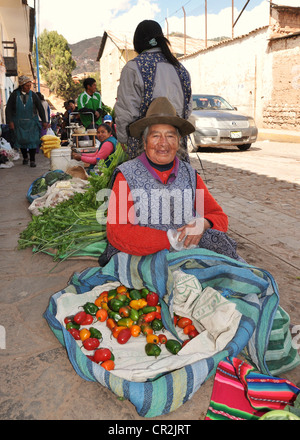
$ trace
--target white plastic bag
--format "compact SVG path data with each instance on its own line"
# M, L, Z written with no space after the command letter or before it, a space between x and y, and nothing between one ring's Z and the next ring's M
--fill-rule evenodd
M54 132L51 128L48 128L46 134L46 135L55 136L56 136Z

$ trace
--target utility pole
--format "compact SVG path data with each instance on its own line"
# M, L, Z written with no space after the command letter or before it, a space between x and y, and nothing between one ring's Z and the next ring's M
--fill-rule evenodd
M39 61L39 57L38 40L38 36L37 23L36 0L34 2L35 21L35 36L36 54L36 66L37 74L38 88L38 92L40 92L40 80Z
M205 48L207 48L207 0L205 0Z
M237 18L234 22L233 25L233 29L234 27L238 21L244 11L248 4L249 4L250 0L247 0L245 4Z
M166 20L167 28L167 39L169 39L169 27L167 18L164 20Z
M232 0L232 40L234 37L234 0Z
M184 15L184 55L186 55L186 13L184 7L182 7Z

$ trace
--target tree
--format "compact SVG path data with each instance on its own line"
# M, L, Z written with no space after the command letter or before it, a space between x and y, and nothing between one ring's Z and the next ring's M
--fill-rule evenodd
M55 31L50 31L44 30L38 38L38 42L39 64L41 76L46 82L51 92L65 99L68 99L74 89L74 82L72 78L72 72L76 67L76 63L73 59L71 50L66 39Z

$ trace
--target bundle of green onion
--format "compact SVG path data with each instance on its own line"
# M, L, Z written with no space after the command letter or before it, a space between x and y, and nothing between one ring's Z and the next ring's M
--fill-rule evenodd
M33 247L33 252L43 252L52 255L56 261L79 255L99 257L104 251L107 245L106 236L106 229L105 222L101 222L99 216L105 216L105 211L98 209L103 202L97 200L97 195L98 191L108 187L114 170L118 165L126 160L126 156L119 143L113 157L113 159L107 168L104 161L100 161L99 166L99 175L92 173L89 177L89 184L86 193L76 193L73 197L58 204L54 207L43 208L42 215L37 216L33 216L27 227L20 235L17 248L22 249L29 247Z

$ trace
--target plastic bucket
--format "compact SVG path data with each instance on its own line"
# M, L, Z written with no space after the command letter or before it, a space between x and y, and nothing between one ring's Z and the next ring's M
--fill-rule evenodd
M67 171L66 170L70 164L71 160L71 148L69 147L62 147L60 148L51 150L50 162L51 170L54 170L59 169L65 171Z

